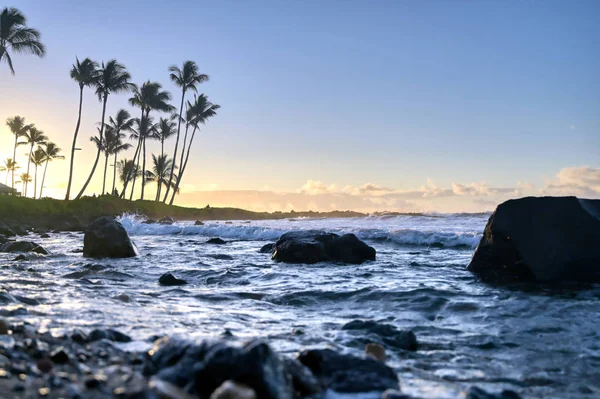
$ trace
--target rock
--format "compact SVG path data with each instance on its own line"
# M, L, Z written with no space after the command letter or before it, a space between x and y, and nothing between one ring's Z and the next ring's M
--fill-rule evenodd
M290 374L295 392L299 393L302 397L315 395L323 390L320 383L310 370L296 359L292 359L287 357L283 358L287 372Z
M122 333L116 330L110 329L103 330L99 329L93 329L89 334L88 341L92 342L104 339L115 342L122 342L124 343L131 342L131 338L125 334Z
M10 240L4 235L0 234L0 245L7 243Z
M164 399L195 399L195 397L189 394L183 389L173 384L163 380L157 378L153 378L149 383L149 387L153 393L155 393L157 398Z
M155 224L157 223L156 220L152 219L147 219L141 223L146 224Z
M158 223L162 225L171 225L176 222L175 221L172 217L167 216L158 220Z
M596 282L600 280L600 200L586 200L573 197L528 197L515 200L509 200L499 205L489 219L480 242L467 268L484 281L494 283L530 281L573 281Z
M205 243L210 244L222 245L227 243L226 241L220 238L211 238Z
M272 255L275 245L275 243L270 243L263 245L259 251L261 253L271 253Z
M24 254L20 254L18 255L13 259L11 260L14 261L25 261L29 260Z
M64 364L69 362L69 355L68 355L63 347L57 347L50 355L50 359L56 364Z
M480 388L476 387L471 387L466 393L465 399L521 399L521 396L515 392L511 390L504 390L497 394L491 394Z
M339 235L315 230L309 230L305 231L294 231L286 233L280 237L273 247L273 260L289 263L302 263L311 264L321 262L334 261L355 264L359 264L369 260L375 260L376 253L375 249L362 242L354 234L346 234L340 237Z
M418 399L414 397L409 395L408 395L396 390L388 390L384 391L381 397L381 399Z
M323 387L344 393L372 392L373 391L382 392L388 389L400 389L397 374L393 369L378 361L371 358L361 358L336 352L330 349L321 349L319 350L308 350L299 354L298 359L301 363L308 367L320 381Z
M110 217L101 217L90 224L85 232L83 254L87 257L93 257L100 258L104 257L113 258L118 258L133 257L137 255L135 248L122 224Z
M0 252L34 252L39 254L48 255L49 253L47 250L36 243L27 241L13 241L5 243L0 249Z
M365 350L365 354L368 356L372 357L374 359L385 363L386 359L386 354L385 349L382 345L375 343L370 343L366 345Z
M17 235L14 230L3 225L0 225L0 234L7 237L13 237Z
M380 340L380 343L400 349L411 351L416 351L418 347L418 342L415 334L410 330L399 330L394 326L370 320L354 320L342 326L342 330L346 330L348 331L355 330L359 331L361 337L360 342L369 343L367 339L371 339L374 341ZM368 336L362 339L366 335Z
M89 342L89 338L87 334L83 331L79 329L74 329L70 337L72 341L82 344Z
M194 225L199 226L205 225L204 224L202 221L198 220L196 220L194 224Z
M251 388L245 385L235 382L236 381L227 380L222 384L211 394L210 399L257 399L256 392Z
M187 284L187 281L175 277L172 273L168 272L162 275L161 275L159 279L159 283L160 285L171 286L183 285Z
M40 233L40 238L48 238L52 237L50 235L46 233L42 233L41 235Z
M6 318L2 317L0 317L0 335L5 335L9 334L10 328L10 324Z
M54 366L52 361L50 359L46 358L41 358L37 363L37 368L43 373L48 373L52 370Z

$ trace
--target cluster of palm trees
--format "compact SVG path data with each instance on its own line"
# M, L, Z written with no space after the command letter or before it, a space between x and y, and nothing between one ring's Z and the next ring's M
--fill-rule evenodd
M6 124L15 138L13 150L13 157L4 160L4 165L0 167L0 171L6 171L5 183L8 184L8 175L12 174L11 186L14 191L15 184L22 183L23 187L22 194L27 197L29 183L33 181L34 185L33 190L33 198L42 198L45 179L48 163L56 159L64 159L64 156L60 155L61 149L54 143L50 141L46 135L33 124L26 124L25 119L19 115L14 117L7 119ZM27 171L19 176L20 180L15 182L15 171L21 168L16 160L17 152L17 147L25 145L28 146L27 159ZM44 165L44 169L38 197L37 186L38 167ZM33 180L30 172L31 163L34 165L34 175Z
M71 199L75 154L81 123L84 89L92 88L102 104L102 112L97 130L99 135L89 138L96 144L96 154L92 168L83 186L74 198L82 197L95 174L100 158L104 155L104 167L102 193L107 192L107 175L110 158L113 163L112 193L124 198L130 188L129 199L133 199L136 182L141 181L140 199L145 199L145 187L149 182L157 185L155 200L171 204L179 191L182 178L188 164L191 148L196 134L207 120L215 115L220 106L210 102L205 94L198 94L198 85L208 80L208 75L201 74L195 62L186 60L181 68L174 66L168 67L170 80L182 90L179 110L170 104L171 96L158 82L147 81L139 86L131 82L131 77L124 65L115 60L99 64L88 58L81 61L77 59L70 72L71 77L79 86L79 103L78 116L72 141L68 181L65 199ZM26 26L26 20L22 13L14 8L4 8L0 14L0 62L6 60L13 75L14 71L9 52L28 53L43 56L45 51L39 32ZM134 118L123 108L106 120L106 109L109 96L121 93L133 93L128 103L139 110L141 116ZM147 169L147 140L158 140L161 145L161 154L151 154L152 165ZM165 151L165 144L171 137L175 137L175 143L171 158ZM117 159L119 154L135 147L133 159ZM116 188L117 171L123 187L119 193ZM164 113L156 123L151 113ZM26 191L29 166L24 181L24 195ZM35 158L32 143L30 151L30 161ZM185 97L191 92L195 92L193 100ZM14 161L10 166L14 176ZM125 142L128 137L134 144ZM34 186L34 196L37 194Z

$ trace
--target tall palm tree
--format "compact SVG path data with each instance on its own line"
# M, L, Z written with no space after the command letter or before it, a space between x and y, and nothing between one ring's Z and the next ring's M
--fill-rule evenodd
M117 167L117 159L118 153L125 151L132 147L130 143L122 143L121 139L125 138L125 132L131 131L133 126L134 121L128 111L120 109L117 113L114 119L110 116L106 129L111 131L114 137L112 142L106 147L110 147L110 153L114 155L113 166L113 181L111 193L115 191Z
M42 57L45 53L45 46L40 42L41 34L37 30L27 27L25 17L18 9L5 7L0 13L0 64L4 59L7 62L10 70L13 75L15 74L11 56L8 51L19 54L33 54Z
M16 165L18 164L12 160L14 159L8 158L4 161L4 166L0 167L0 171L6 171L5 183L7 186L8 182L8 177L10 173L11 172L12 172L14 176L14 170L20 168L20 167Z
M40 145L44 144L49 139L44 133L32 125L21 137L25 139L26 141L18 143L17 145L30 145L30 150L28 156L28 163L26 175L30 176L30 166L32 157L33 149L35 145ZM23 195L26 197L27 195L28 181L24 181L24 191Z
M131 77L123 65L114 60L110 60L106 64L102 63L102 65L98 72L98 75L93 84L96 88L96 93L103 104L102 111L100 134L99 141L103 144L103 135L105 123L105 115L108 96L112 93L128 92L132 90L134 86L130 81ZM76 198L77 199L81 198L93 176L98 163L101 151L100 146L97 150L96 158L89 176Z
M128 182L135 177L140 177L141 173L133 160L122 159L118 163L119 179L123 184L123 188L120 197L123 198L125 193Z
M195 98L194 104L191 104L191 113L189 122L194 128L187 148L187 152L184 162L182 157L181 167L178 176L174 185L174 190L169 204L172 205L176 194L179 190L180 183L188 162L190 152L195 134L198 129L200 124L205 124L208 119L216 115L217 111L220 107L219 105L209 102L207 96L202 94Z
M142 145L148 137L152 137L155 133L155 125L153 122L153 118L145 115L142 119L136 118L134 120L134 127L131 131L130 139L138 140L138 145L137 150L135 155L134 153L134 162L136 163L136 167L140 172L142 177L145 172L140 167L140 159L142 155ZM133 197L137 176L133 176L132 183L130 201ZM142 190L144 186L142 182Z
M104 175L103 182L103 188L102 192L105 193L105 188L106 176L108 165L108 159L110 155L115 155L115 160L113 178L113 192L114 190L114 180L116 177L116 153L129 149L131 146L131 144L122 142L122 134L116 133L118 132L111 127L113 126L106 126L105 142L103 148L105 155Z
M18 145L18 139L26 133L33 125L29 125L25 124L25 119L20 116L15 116L15 117L7 119L6 124L14 135L15 137L13 151L13 156L12 160L16 162L16 149ZM14 189L15 180L14 177L14 169L12 169L12 183L11 188Z
M22 183L23 187L22 190L24 191L27 184L28 183L32 181L31 177L28 173L24 173L19 176L20 180L15 183Z
M153 182L157 184L157 190L156 194L155 201L159 201L162 185L164 184L165 186L169 184L168 177L170 176L172 165L173 167L173 161L163 154L158 156L152 154L152 158L153 164L152 171L147 171L146 174L145 179L148 183Z
M34 164L35 168L34 169L34 190L33 199L37 199L37 176L38 166L42 165L45 161L45 153L43 149L42 149L39 145L35 151L34 151L30 157L30 161Z
M175 115L169 118L163 118L161 117L157 125L156 130L156 139L160 141L161 145L161 156L164 155L164 142L176 133L175 128L176 124L173 120L179 116Z
M71 67L70 76L74 81L78 83L80 91L79 94L79 102L78 117L72 143L70 164L69 175L65 200L69 200L73 174L74 158L78 133L80 128L82 109L83 91L86 86L92 86L98 74L98 64L86 57L81 63L76 57L76 63Z
M197 92L197 85L201 84L209 79L208 75L200 74L196 63L192 61L185 61L181 69L174 65L169 67L170 78L174 84L181 88L182 92L179 114L175 147L172 158L175 162L177 156L181 124L181 116L183 112L183 108L186 92L189 90ZM166 202L170 189L168 185L162 202ZM169 181L173 181L174 168L171 171Z
M40 194L39 198L42 198L42 196L48 164L51 161L55 159L65 159L65 157L60 154L61 150L54 142L48 142L45 144L45 148L43 148L45 155L45 165L40 190Z
M147 81L140 87L135 87L134 90L133 95L129 100L131 105L140 107L142 112L140 120L144 120L144 117L149 118L150 111L155 110L165 112L169 112L173 110L173 107L168 103L171 98L170 94L162 89L161 83ZM149 136L147 133L139 136L138 151L142 150L142 176L145 176L146 148L146 140ZM141 198L143 201L144 195L145 181L142 179Z

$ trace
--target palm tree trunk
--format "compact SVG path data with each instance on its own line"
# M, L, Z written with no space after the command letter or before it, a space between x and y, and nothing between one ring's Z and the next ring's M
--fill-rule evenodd
M33 199L36 199L37 193L36 191L37 187L37 179L38 165L36 162L35 167L35 171L34 186L34 190Z
M11 187L14 191L14 175L16 164L16 152L18 137L15 133L15 140L13 154L13 160L12 179L12 183Z
M80 84L80 94L79 105L78 118L73 138L71 153L69 176L65 200L69 200L72 181L73 170L74 162L74 155L76 150L76 144L78 133L80 126L82 110L82 106L83 90L84 86Z
M123 189L120 195L121 198L124 198L124 195L127 188L128 184L131 179L131 173L135 170L129 170L128 173L126 180L124 183ZM135 166L135 160L138 155L139 147L139 145L138 145L134 154L133 161Z
M75 199L80 199L87 187L93 176L99 160L100 156L101 150L100 146L97 151L96 158L93 167L89 176L81 190ZM103 106L101 122L100 137L100 143L103 144L103 137L104 125L106 106L107 100L107 96L105 93L103 101Z
M185 161L181 166L180 169L171 199L168 205L172 205L174 201L175 196L179 188L180 182L188 162L190 152L192 143L197 129L197 125L194 129L192 134L190 140L187 150Z
M33 149L33 142L31 145L30 152L28 158L28 164L27 171L27 175L29 175L31 159L31 157ZM25 182L24 190L24 194L25 198L27 195L28 183L27 179Z
M144 194L146 182L146 172L145 168L146 164L146 137L144 136L142 140L143 150L142 168L141 187L141 200L144 200Z
M182 93L178 123L176 142L173 158L173 167L170 174L169 181L170 183L173 179L173 177L174 171L176 167L175 163L180 135L181 115L183 108L185 93L185 89L182 89ZM170 184L167 184L167 188L163 201L165 203L168 196L170 188Z
M180 169L183 164L185 151L186 151L186 144L189 127L190 123L186 123L186 127L184 137L182 148L182 150L180 160ZM194 127L197 128L197 125Z
M117 153L114 154L113 177L113 182L112 186L111 195L114 193L116 184L116 180L117 162Z
M103 181L103 185L101 195L105 194L105 190L106 176L108 164L108 156L109 156L108 152L105 151L105 161L104 170Z
M40 189L40 194L39 198L42 198L43 189L45 180L45 177L49 160L48 158L46 161L44 170L43 174L42 183Z
M139 168L139 164L141 153L141 136L138 142L138 150L136 154L137 156L137 160L134 156L133 162L134 160L134 176L133 176L131 192L129 200L132 200L136 181L137 179L137 173L135 173Z
M157 183L157 190L155 198L155 201L158 202L159 200L161 188L161 183L159 180Z

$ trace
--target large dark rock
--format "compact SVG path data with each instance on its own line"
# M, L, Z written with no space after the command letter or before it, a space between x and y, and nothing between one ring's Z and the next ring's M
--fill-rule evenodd
M330 349L321 349L319 350L308 350L299 354L298 360L312 371L324 387L338 392L353 393L378 391L382 392L388 389L399 389L398 377L395 371L380 361L370 358L362 358L338 353Z
M201 226L205 224L201 221L199 220L196 220L194 224L196 226Z
M0 247L0 252L34 252L39 254L46 255L50 253L44 248L36 243L27 241L11 241L4 244Z
M369 260L375 260L376 253L375 249L369 246L360 240L353 234L346 234L340 237L339 235L315 230L309 230L305 231L294 231L283 234L275 244L273 248L273 260L289 263L303 263L310 264L329 261L336 261L346 263L359 264Z
M160 285L169 286L174 286L183 285L187 284L187 281L176 277L170 272L167 272L160 276L158 281Z
M587 282L600 281L600 200L586 200L573 197L529 197L515 200L510 200L498 206L486 225L483 236L467 268L485 281L497 283L528 281L582 281Z
M511 390L504 390L498 393L489 393L482 389L478 387L472 387L466 392L465 399L521 399L521 396L515 392Z
M176 222L175 221L172 217L167 216L158 220L158 223L164 225L171 225Z
M371 320L360 320L356 319L347 323L341 329L358 333L359 337L357 341L364 345L368 343L375 342L385 346L390 346L399 349L411 351L416 351L418 347L417 337L412 330L399 330L394 326L389 324L381 323Z
M208 244L223 245L227 243L228 242L220 238L216 237L217 238L212 238L208 240L207 241L206 243Z
M146 365L145 373L185 389L189 394L199 397L206 398L210 397L212 392L224 382L230 380L246 385L255 390L258 398L273 399L294 399L294 388L291 375L286 368L286 363L265 343L261 341L253 341L241 348L228 345L222 342L209 343L205 342L198 344L180 340L168 340L157 350L153 350L153 354Z
M135 248L123 226L113 218L109 217L101 217L89 225L85 232L83 254L88 257L94 257L99 258L103 257L118 258L132 257L137 255Z

